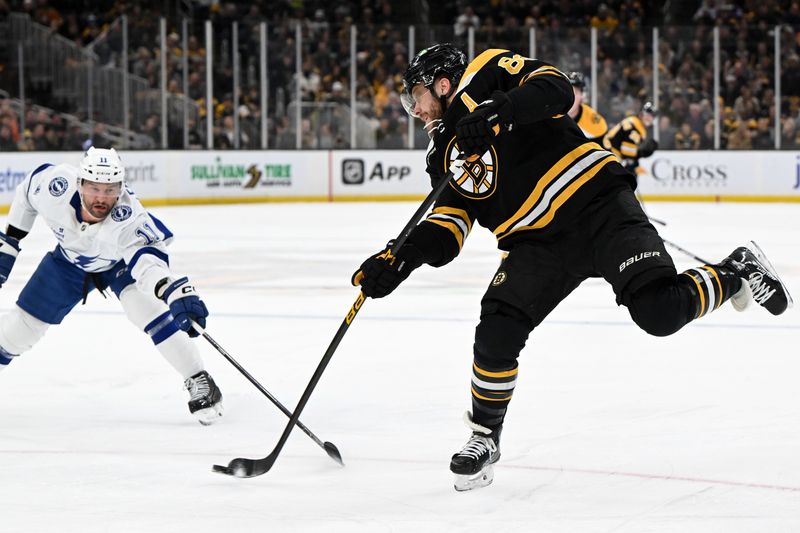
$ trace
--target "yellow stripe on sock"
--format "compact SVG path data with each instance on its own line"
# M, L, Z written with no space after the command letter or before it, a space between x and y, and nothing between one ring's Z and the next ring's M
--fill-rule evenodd
M477 391L473 388L472 387L471 391L473 395L474 396L479 399L487 401L497 401L495 402L503 401L507 401L511 399L513 395L509 394L508 396L501 398L491 398L483 396L476 392Z
M518 374L518 367L507 371L493 372L481 369L473 362L473 368L475 371L477 373L484 376L494 378L502 378L514 376Z

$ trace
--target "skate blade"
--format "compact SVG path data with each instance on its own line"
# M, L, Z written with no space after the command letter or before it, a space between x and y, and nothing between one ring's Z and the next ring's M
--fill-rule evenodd
M192 413L201 425L207 426L212 424L218 420L222 416L223 412L222 402L219 402L215 405L208 408L199 410Z
M494 475L492 464L486 466L478 473L471 475L455 475L454 486L456 491L462 492L484 487L489 485L492 483Z
M787 310L793 307L793 299L786 286L778 274L776 270L757 243L751 240L748 246L754 253L758 259L767 269L780 284L787 298Z

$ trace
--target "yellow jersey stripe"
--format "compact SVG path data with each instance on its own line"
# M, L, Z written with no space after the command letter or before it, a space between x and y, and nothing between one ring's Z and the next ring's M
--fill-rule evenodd
M548 74L558 76L566 77L562 72L553 66L545 65L527 74L523 77L519 83L519 86L523 85L526 82L533 77L541 75Z
M628 118L630 118L630 122L640 135L642 139L646 138L647 134L646 129L640 118L637 116L633 116Z
M530 78L539 76L544 75L552 75L558 77L564 77L564 75L559 71L556 69L542 72L537 71L539 70L532 72L529 76Z
M635 144L628 142L622 142L620 148L620 150L623 155L631 157L635 157L637 153L637 148Z
M430 219L426 219L425 221L442 227L452 232L458 244L459 250L462 248L464 236L460 228L454 223L440 220Z
M595 176L600 169L610 162L615 160L614 155L609 155L598 163L592 169L585 173L578 179L572 183L566 188L555 198L547 212L537 221L531 226L524 226L511 231L509 234L519 230L530 229L541 229L552 221L557 211L578 189Z
M462 219L466 224L469 232L472 227L472 222L467 212L461 209L443 206L444 207L438 207L433 209L432 213L436 214L440 214L453 215L458 217Z
M540 200L546 189L551 183L569 167L587 153L593 150L601 150L599 145L593 142L589 142L579 146L564 156L555 164L550 169L537 183L534 189L529 197L512 217L495 229L493 233L498 235L506 231L530 212Z
M482 369L473 362L473 370L477 373L484 376L494 378L502 378L514 376L518 374L518 368L510 370L504 371L494 372Z
M512 395L510 394L506 396L497 398L492 398L484 396L476 392L477 391L473 388L472 387L471 391L473 395L474 396L479 399L487 401L507 401L511 399Z
M488 49L475 58L466 68L457 89L457 92L465 88L469 83L476 73L492 59L501 54L508 52L508 50L502 49Z

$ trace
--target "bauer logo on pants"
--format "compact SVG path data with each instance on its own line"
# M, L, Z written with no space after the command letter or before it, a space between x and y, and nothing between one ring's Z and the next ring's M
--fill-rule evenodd
M626 267L643 259L660 256L660 252L656 251L649 251L647 252L639 253L634 256L629 258L621 263L619 267L619 272L622 272Z

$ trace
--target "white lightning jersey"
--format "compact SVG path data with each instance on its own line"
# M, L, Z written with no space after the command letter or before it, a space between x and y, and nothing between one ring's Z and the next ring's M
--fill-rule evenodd
M125 187L118 201L103 221L91 224L82 220L81 207L77 184L78 168L65 164L55 165L43 165L35 170L19 185L7 219L8 224L27 232L31 230L37 216L41 217L51 229L59 243L57 251L66 260L86 272L95 273L109 270L121 261L125 262L132 277L143 292L153 294L156 283L162 279L170 276L166 246L172 238L172 233L157 219L149 214L130 190Z

